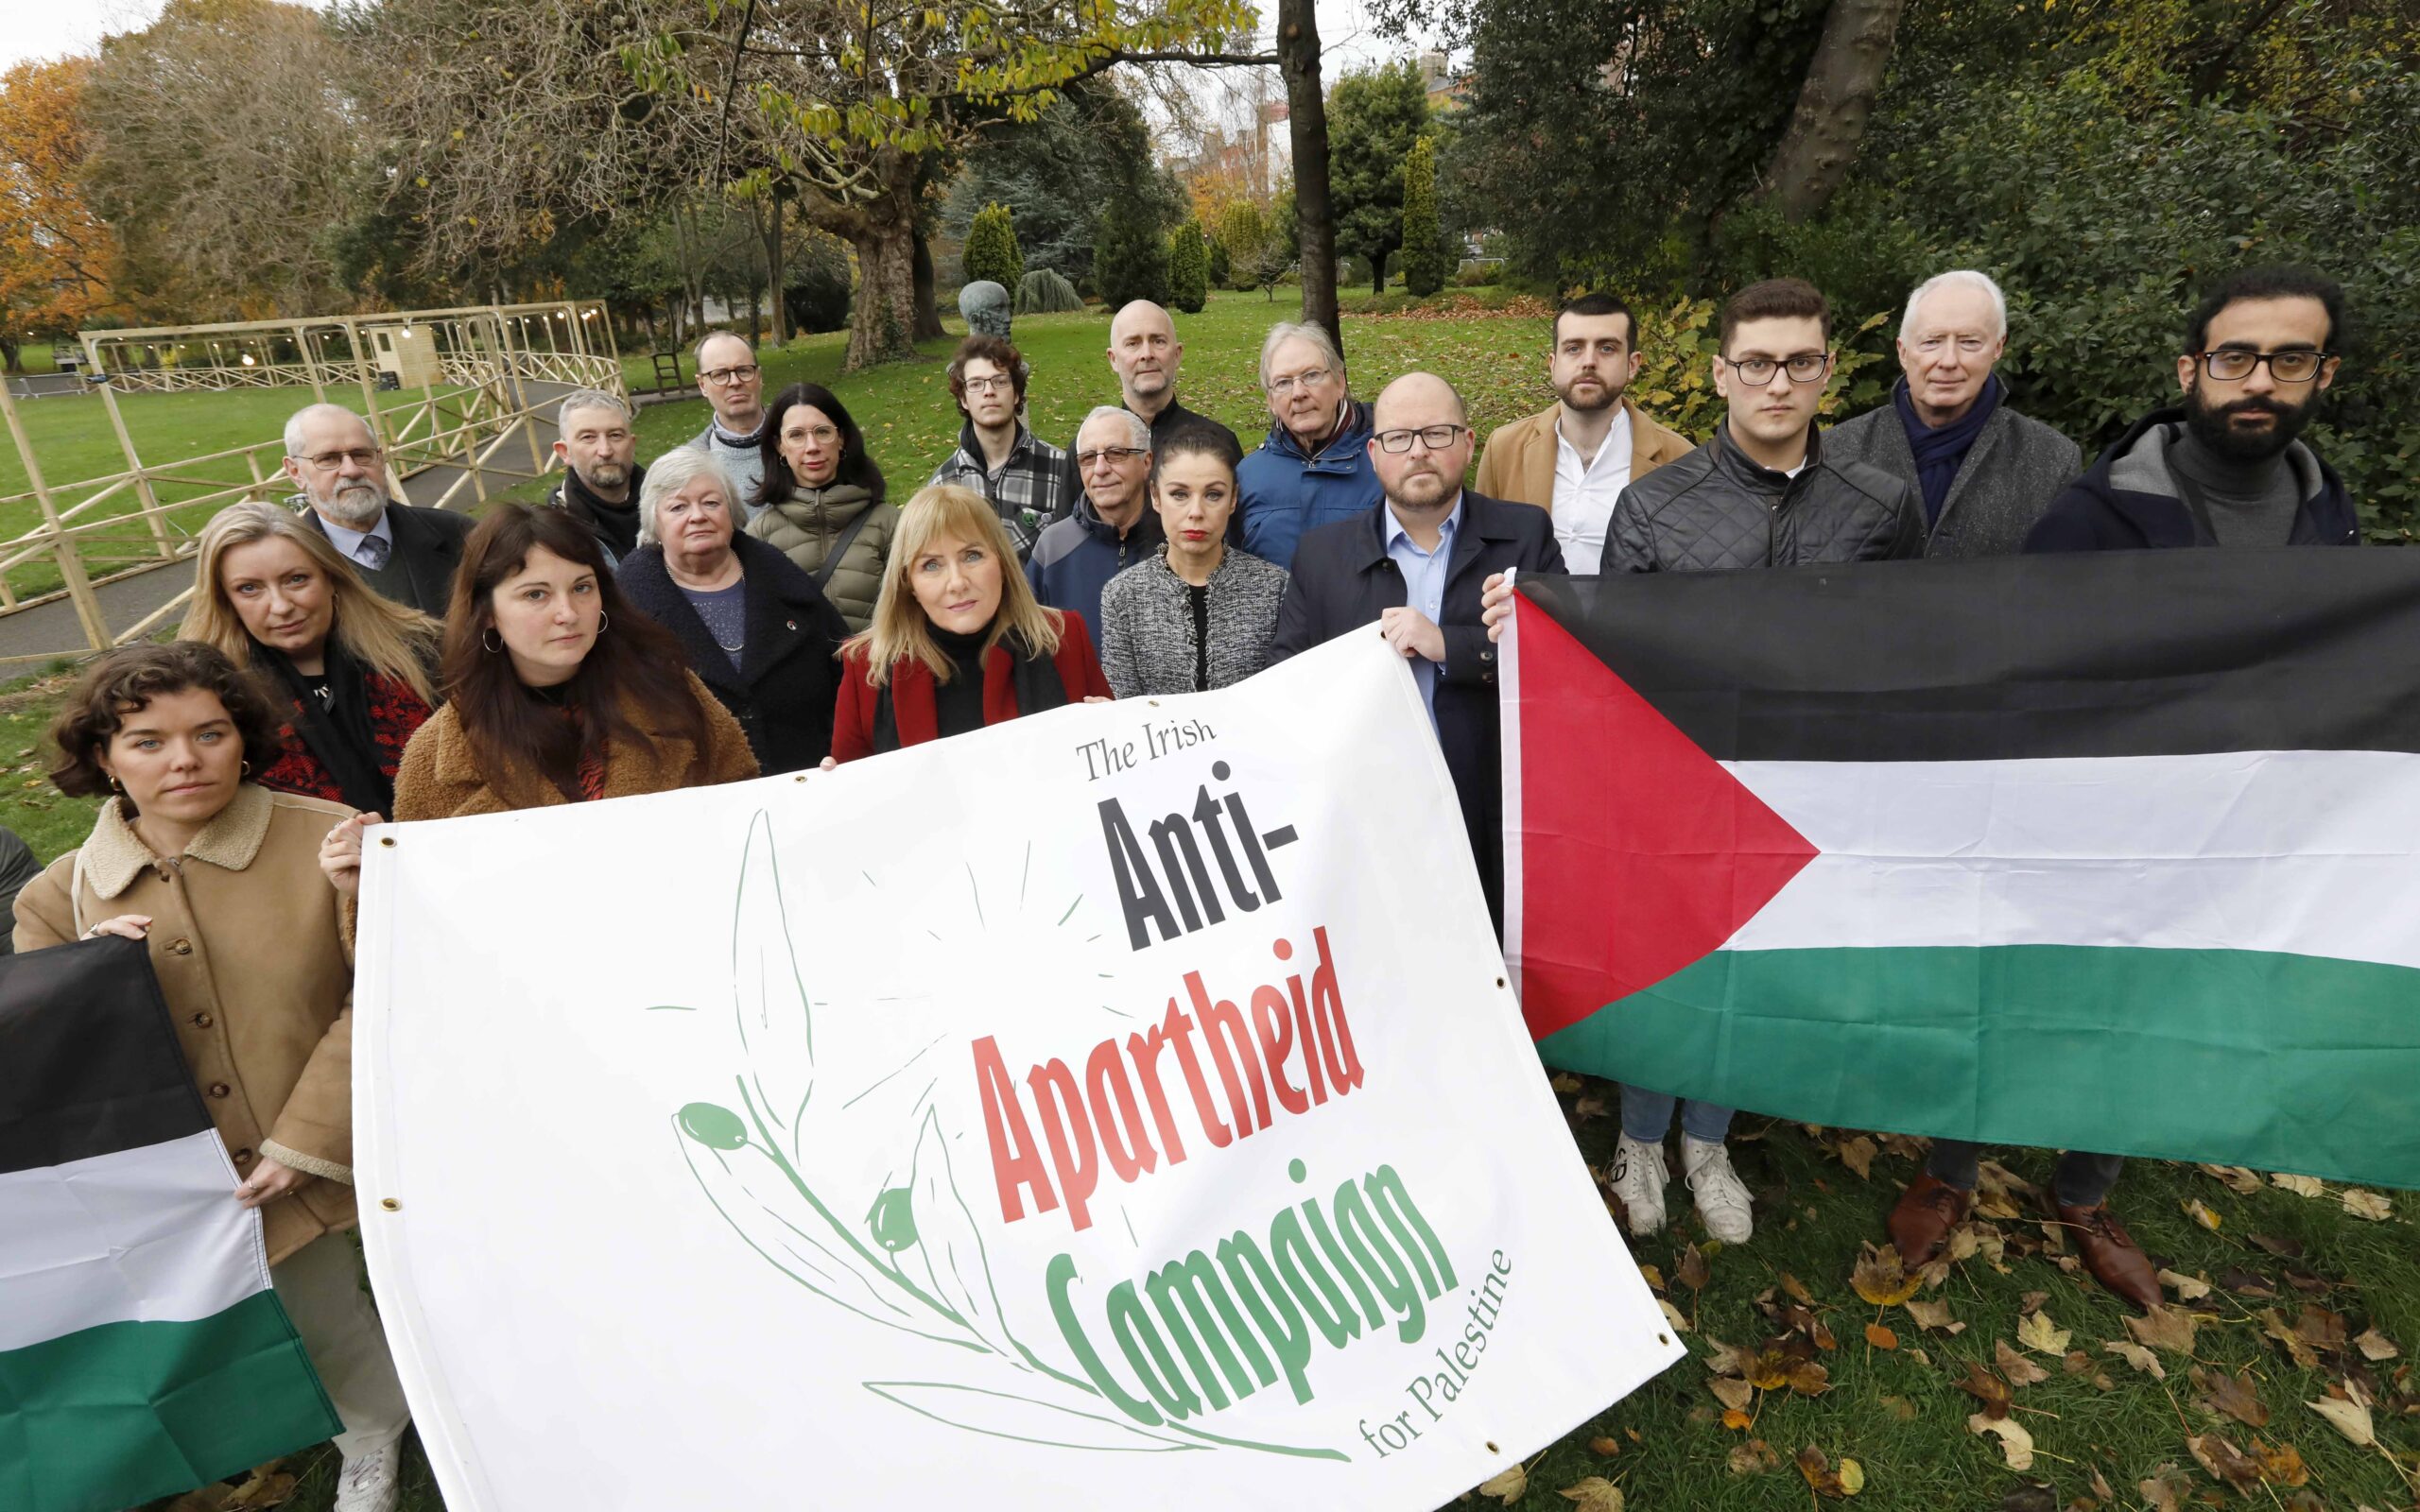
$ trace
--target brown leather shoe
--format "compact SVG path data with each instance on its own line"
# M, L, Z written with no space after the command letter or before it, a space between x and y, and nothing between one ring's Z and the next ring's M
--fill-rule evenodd
M2164 1301L2155 1266L2104 1203L2090 1209L2053 1205L2057 1219L2070 1229L2085 1265L2102 1285L2145 1312Z
M1888 1228L1904 1268L1912 1273L1938 1257L1950 1232L1969 1215L1974 1194L1935 1179L1928 1172L1922 1172L1905 1190L1888 1216Z

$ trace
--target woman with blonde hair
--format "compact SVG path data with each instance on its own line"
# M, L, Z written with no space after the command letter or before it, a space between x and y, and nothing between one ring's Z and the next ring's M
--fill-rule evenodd
M964 732L1080 700L1107 700L1110 692L1087 634L1070 616L1040 604L1028 584L1000 519L983 496L960 486L943 485L923 488L907 503L897 527L868 630L844 643L842 684L835 717L833 759L844 761Z
M355 810L383 815L392 811L394 780L411 735L429 718L436 700L430 676L441 630L435 619L374 593L325 536L274 505L250 503L232 506L210 520L199 539L198 580L180 637L212 645L260 679L280 715L279 749L255 779L263 787L339 801Z

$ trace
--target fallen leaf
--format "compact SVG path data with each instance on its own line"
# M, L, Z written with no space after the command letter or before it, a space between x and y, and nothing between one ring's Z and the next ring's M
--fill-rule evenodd
M2234 1418L2253 1428L2265 1427L2270 1420L2271 1411L2260 1401L2248 1370L2233 1377L2196 1366L2189 1373L2194 1387L2204 1394L2204 1405L2213 1411Z
M1796 1466L1809 1486L1820 1495L1838 1499L1855 1496L1864 1487L1862 1469L1852 1459L1843 1458L1838 1469L1833 1469L1823 1452L1810 1445L1801 1450L1795 1457Z
M2302 1369L2316 1369L2319 1364L2317 1355L2308 1341L2285 1323L2279 1311L2270 1307L2256 1314L2265 1334L2284 1347L2293 1364Z
M2034 1444L2030 1432L2013 1419L1979 1413L1969 1417L1967 1423L1970 1433L1979 1435L1996 1435L2001 1439L2003 1452L2010 1469L2019 1471L2030 1469L2033 1461Z
M2155 1380L2165 1380L2165 1369L2154 1352L2142 1345L2110 1340L2102 1345L2104 1352L2120 1358L2136 1370L2151 1376Z
M2187 1215L2204 1228L2215 1231L2221 1227L2221 1217L2198 1199L2187 1199L2180 1205Z
M2154 1469L2152 1476L2138 1482L2138 1491L2153 1512L2182 1512L2192 1490L2192 1482L2187 1474L2172 1463L2165 1462Z
M2083 1373L2091 1368L2090 1357L2083 1349L2072 1349L2064 1357L2063 1364L2065 1372L2071 1375Z
M2288 1443L2272 1448L2256 1437L2252 1447L2253 1455L2259 1467L2262 1479L2273 1485L2292 1487L2304 1486L2309 1478L2308 1469L2296 1449Z
M2036 1312L2021 1319L2015 1332L2018 1342L2035 1352L2054 1357L2064 1355L2071 1337L2070 1331L2057 1329L2046 1313Z
M2189 1301L2208 1296L2212 1288L2208 1281L2169 1270L2160 1270L2156 1278L2161 1283L2176 1293L2179 1300Z
M2399 1352L2396 1346L2373 1328L2366 1331L2352 1341L2355 1346L2366 1360L2377 1362L2396 1358Z
M1870 1166L1879 1150L1873 1140L1863 1135L1857 1135L1841 1143L1837 1152L1843 1165L1863 1179L1871 1179Z
M2117 1498L2117 1493L2098 1468L2094 1468L2091 1472L2089 1485L2093 1495L2103 1503L2114 1503Z
M1806 1285L1792 1274L1785 1272L1780 1276L1780 1285L1783 1291L1798 1302L1811 1308L1816 1304ZM1895 1249L1893 1253L1895 1260Z
M2014 1350L2005 1340L1996 1341L1996 1363L2011 1387L2023 1387L2048 1379L2048 1373Z
M1757 1353L1744 1364L1743 1371L1745 1380L1758 1390L1774 1391L1785 1389L1788 1385L1790 1372L1800 1362L1792 1355L1778 1349L1769 1349Z
M1821 1396L1830 1389L1827 1367L1812 1361L1799 1363L1789 1373L1787 1382L1789 1389L1794 1394L1810 1397Z
M1754 1352L1709 1337L1706 1341L1708 1349L1706 1365L1709 1371L1717 1375L1742 1374Z
M1519 1501L1526 1493L1528 1486L1528 1473L1525 1466L1516 1462L1475 1488L1480 1496L1492 1497L1508 1505Z
M1747 1412L1731 1408L1723 1413L1720 1419L1722 1426L1726 1429L1734 1431L1744 1431L1753 1425L1754 1419Z
M1920 1366L1929 1368L1931 1364L1927 1351L1920 1348L1910 1348L1906 1350L1905 1357Z
M1957 1383L1957 1388L1975 1398L1984 1408L1983 1416L1995 1418L2007 1417L2011 1404L2010 1390L2007 1384L1978 1362L1967 1362L1967 1378Z
M1675 1271L1675 1279L1693 1291L1703 1290L1710 1279L1710 1269L1704 1255L1693 1243L1685 1248Z
M1708 1384L1710 1391L1726 1408L1744 1411L1753 1403L1754 1389L1746 1380L1729 1377L1710 1378Z
M1731 1449L1727 1461L1728 1468L1733 1475L1742 1476L1765 1473L1778 1467L1778 1456L1764 1439L1751 1439Z
M1560 1073L1550 1077L1550 1087L1558 1093L1571 1093L1580 1091L1583 1084L1578 1075L1567 1073Z
M2299 1241L2257 1233L2247 1236L2250 1243L2280 1258L2290 1259L2299 1258L2303 1252L2303 1246Z
M1907 1275L1894 1246L1877 1247L1870 1243L1863 1244L1852 1273L1852 1286L1862 1300L1877 1308L1906 1304L1922 1285L1921 1277ZM1783 1277L1785 1287L1794 1284L1794 1277Z
M1580 1512L1624 1512L1624 1496L1619 1488L1600 1476L1590 1476L1560 1491L1558 1495L1575 1503Z
M1611 1104L1603 1097L1592 1094L1581 1096L1574 1101L1573 1112L1576 1117L1582 1120L1603 1118L1611 1115L1614 1109Z
M1653 1291L1662 1292L1666 1284L1659 1268L1651 1264L1643 1263L1637 1266L1641 1275Z
M2346 1347L2345 1326L2341 1315L2316 1305L2308 1305L2302 1311L2295 1323L2295 1332L2315 1349L2324 1351L2342 1350Z
M2217 1284L2230 1293L2257 1299L2273 1298L2276 1295L2273 1285L2264 1277L2240 1267L2230 1266L2223 1270Z
M2316 1198L2325 1193L2325 1184L2319 1178L2304 1175L2280 1173L2272 1173L2269 1179L2276 1187L2308 1198Z
M2010 1489L1996 1505L1993 1512L2058 1512L2058 1503L2053 1486L2047 1484L2028 1482Z
M2392 1216L2392 1206L2389 1199L2376 1193L2359 1189L2348 1189L2340 1195L2340 1202L2344 1211L2356 1217L2371 1221L2383 1221Z
M2180 1354L2191 1355L2198 1321L2192 1314L2163 1305L2152 1307L2146 1316L2126 1316L2124 1325L2136 1340L2144 1345Z
M1899 1421L1912 1421L1917 1415L1917 1409L1912 1402L1904 1398L1893 1396L1884 1396L1878 1399L1881 1406Z
M1966 1325L1952 1318L1946 1301L1910 1299L1904 1303L1905 1309L1922 1329L1928 1332L1939 1331L1953 1335L1962 1332Z
M2260 1465L2217 1433L2206 1433L2188 1439L2187 1447L2196 1461L2211 1475L2241 1491L2247 1491L2260 1480Z
M2238 1166L2222 1166L2204 1163L2197 1166L2198 1170L2216 1178L2239 1194L2251 1194L2260 1190L2261 1182L2258 1174L2247 1168Z
M1687 1319L1670 1301L1658 1297L1659 1306L1673 1330L1679 1333L1685 1334L1690 1331Z
M1866 1340L1872 1348L1887 1351L1897 1350L1899 1339L1893 1331L1877 1323L1869 1323L1864 1330Z
M1621 1448L1619 1441L1608 1435L1599 1435L1590 1439L1586 1447L1593 1452L1603 1457L1610 1457L1619 1454Z
M2377 1440L2371 1412L2365 1402L2328 1396L2307 1403L2349 1441L2360 1448L2375 1447Z
M1839 1479L1844 1495L1855 1496L1865 1487L1865 1475L1860 1463L1853 1458L1843 1456L1838 1468Z

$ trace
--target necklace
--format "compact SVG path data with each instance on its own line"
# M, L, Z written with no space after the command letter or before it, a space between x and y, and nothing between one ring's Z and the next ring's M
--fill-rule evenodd
M744 633L741 641L735 644L728 644L720 642L718 636L715 637L717 644L727 653L737 654L743 650L746 643Z

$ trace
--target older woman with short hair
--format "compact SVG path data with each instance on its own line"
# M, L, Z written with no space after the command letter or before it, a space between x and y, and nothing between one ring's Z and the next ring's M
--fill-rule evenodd
M436 620L372 591L324 535L271 504L233 505L211 519L199 539L197 583L180 636L215 646L239 667L258 673L282 712L279 748L253 777L263 787L337 800L357 811L384 815L392 810L394 779L409 739L429 717L437 700L430 677L441 629Z
M810 576L766 541L736 533L736 487L717 457L683 448L659 459L643 481L638 503L639 546L622 560L618 585L635 608L673 633L684 649L688 666L739 723L764 773L779 773L815 766L830 750L838 677L835 656L850 630Z
M962 487L942 484L919 490L905 507L870 628L842 647L843 682L836 713L833 757L842 762L964 732L1078 701L1105 699L1111 695L1089 639L1068 614L1041 605L1019 568L1008 532L984 496Z

